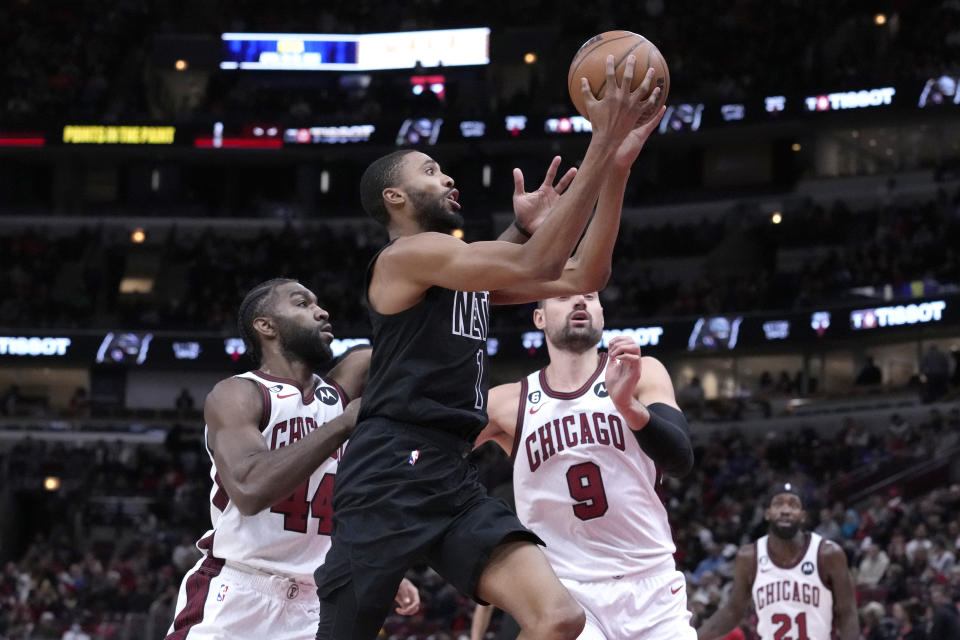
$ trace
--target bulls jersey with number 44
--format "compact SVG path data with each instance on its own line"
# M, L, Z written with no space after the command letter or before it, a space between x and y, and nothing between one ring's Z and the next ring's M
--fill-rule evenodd
M756 573L752 588L752 595L758 620L757 632L765 640L830 640L833 616L833 593L823 582L820 576L818 558L822 537L815 533L810 533L809 544L802 557L793 567L782 567L775 564L768 552L768 536L760 537L756 543L757 561Z
M219 480L211 451L213 486L211 492L211 518L214 529L206 533L197 546L213 546L204 550L215 557L270 574L286 576L301 582L312 583L314 571L329 550L332 519L331 501L337 464L344 446L313 472L308 481L300 485L290 496L258 514L245 517L229 499ZM293 381L272 377L257 370L236 376L255 381L263 398L264 410L260 428L267 447L272 450L293 444L343 412L347 400L338 385L315 376L315 391L304 396Z
M580 389L567 394L550 389L543 370L531 374L522 381L513 452L513 477L517 513L522 522L546 541L545 552L558 577L584 581L607 579L625 575L644 576L674 570L674 546L664 505L657 494L658 471L653 461L646 455L606 391L605 376L608 355L603 351L596 371Z

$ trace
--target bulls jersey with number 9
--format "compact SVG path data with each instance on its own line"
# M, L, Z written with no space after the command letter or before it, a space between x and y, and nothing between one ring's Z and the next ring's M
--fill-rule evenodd
M666 511L655 489L659 474L653 461L646 455L606 391L605 377L607 354L602 351L597 370L581 388L568 394L550 389L543 370L530 374L522 382L512 458L515 499L519 519L546 542L545 552L558 577L581 581L600 580L629 575L641 577L675 569L673 542Z
M215 557L270 574L290 577L300 582L313 583L313 572L323 560L330 546L332 511L331 501L335 474L344 445L316 469L307 481L298 486L291 495L257 514L246 516L229 499L221 484L211 452L213 486L211 492L211 516L213 530L205 534L198 546L213 545L205 550ZM254 381L263 398L264 410L259 427L268 448L272 450L291 445L342 413L347 400L338 385L316 376L314 390L304 396L292 380L280 379L257 370L235 376Z
M752 595L758 620L757 630L762 640L830 640L833 614L833 593L823 582L820 576L818 558L822 536L810 532L810 540L802 558L792 568L775 565L768 551L768 536L760 537L756 543L757 559L756 575L752 587Z

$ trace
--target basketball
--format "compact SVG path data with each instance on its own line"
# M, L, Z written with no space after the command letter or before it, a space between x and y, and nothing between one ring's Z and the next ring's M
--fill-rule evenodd
M586 77L595 96L599 99L604 95L606 76L605 62L608 55L614 55L615 71L618 82L622 80L627 58L632 53L636 58L633 81L630 89L635 89L642 83L647 67L654 67L656 85L662 90L657 103L657 108L664 104L668 96L670 85L670 78L668 66L664 57L654 44L641 35L626 30L614 30L599 34L589 39L579 48L570 65L567 78L569 95L577 110L584 118L588 118L580 86L580 77Z

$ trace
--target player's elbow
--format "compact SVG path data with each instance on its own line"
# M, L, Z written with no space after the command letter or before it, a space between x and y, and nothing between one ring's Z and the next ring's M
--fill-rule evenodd
M231 497L238 510L243 516L253 516L263 511L269 506L267 501L264 497L251 492L235 492L237 495Z
M566 258L557 259L541 256L534 260L529 268L530 275L534 280L546 282L557 280L561 278L567 261Z
M586 274L581 287L583 291L600 291L605 288L612 274L612 266L608 263L601 266L594 267Z

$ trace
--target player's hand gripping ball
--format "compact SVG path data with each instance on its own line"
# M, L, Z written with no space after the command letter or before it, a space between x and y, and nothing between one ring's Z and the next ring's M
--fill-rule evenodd
M670 86L670 76L666 60L654 44L639 34L622 30L615 30L599 34L586 41L577 52L570 65L567 79L569 95L576 109L584 119L588 117L581 90L580 77L586 77L594 96L599 100L604 94L606 79L606 59L608 55L614 55L615 71L618 82L622 81L627 55L635 55L636 61L631 90L635 90L643 81L648 68L654 68L654 86L661 88L654 113L659 113L660 108L666 101Z

